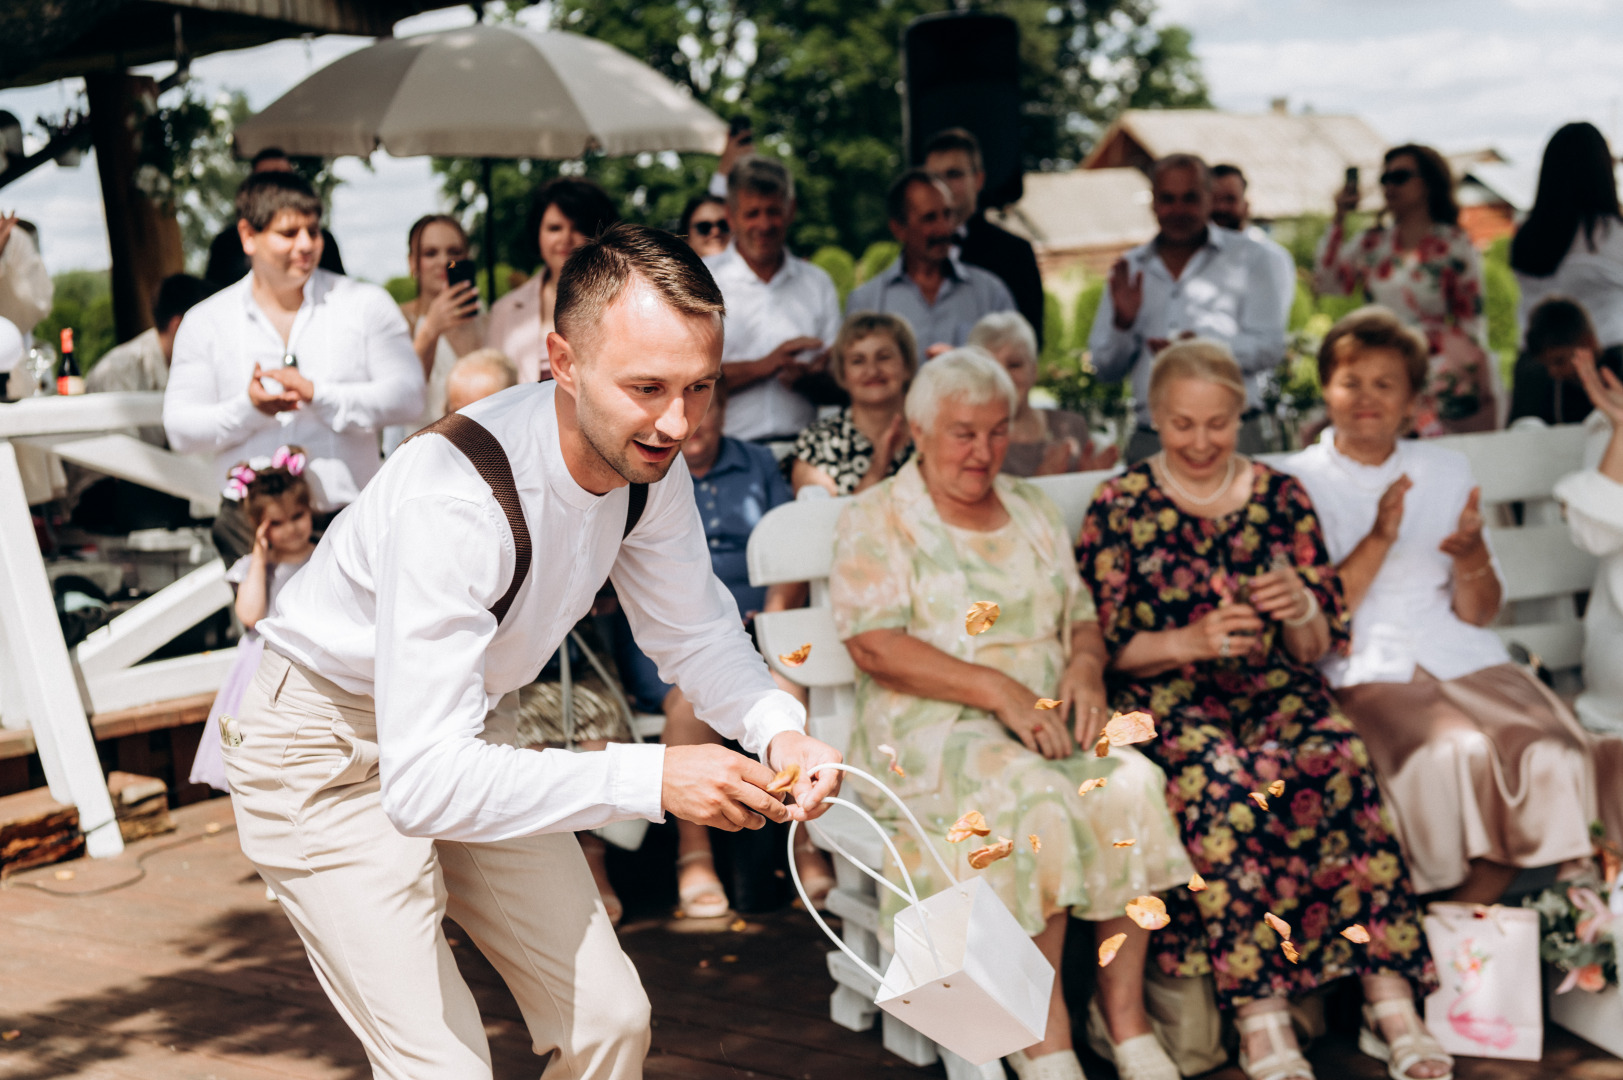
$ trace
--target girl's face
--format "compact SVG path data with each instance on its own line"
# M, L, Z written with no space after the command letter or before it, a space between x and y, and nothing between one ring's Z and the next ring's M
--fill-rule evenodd
M447 288L447 268L451 262L467 259L468 247L465 235L446 222L436 221L425 226L418 234L416 264L414 269L420 292L425 299L432 299Z
M555 281L569 256L590 238L579 231L571 219L555 204L550 204L544 211L539 232L539 243L543 260Z
M292 496L285 496L264 502L259 523L266 526L266 538L272 553L278 556L299 556L308 548L313 526L312 512L306 500Z
M866 405L882 405L899 404L905 395L909 380L906 362L897 343L889 333L876 332L859 339L846 347L843 365L843 381L854 402Z

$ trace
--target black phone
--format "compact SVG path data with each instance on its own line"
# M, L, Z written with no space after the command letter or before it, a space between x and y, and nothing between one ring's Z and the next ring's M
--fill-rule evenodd
M453 287L461 283L476 284L478 269L477 263L471 259L464 259L451 262L447 267L447 278L448 286Z
M748 116L740 114L732 117L729 123L729 133L735 136L752 130L752 121Z
M1358 166L1354 165L1346 168L1345 173L1345 188L1349 190L1358 190L1360 182L1360 170Z

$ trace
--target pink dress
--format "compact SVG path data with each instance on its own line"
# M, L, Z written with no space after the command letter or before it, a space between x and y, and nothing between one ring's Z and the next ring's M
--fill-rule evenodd
M234 661L217 695L207 719L189 777L191 783L202 783L229 792L221 751L220 717L235 714L243 694L256 672L263 649L263 640L255 630L247 630L239 640ZM288 581L305 563L271 563L268 568L266 617L275 612L277 596ZM240 586L251 570L251 557L245 556L238 559L227 571L226 580L234 586Z

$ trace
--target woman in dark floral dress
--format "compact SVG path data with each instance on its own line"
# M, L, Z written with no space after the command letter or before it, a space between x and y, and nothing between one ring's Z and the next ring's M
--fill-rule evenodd
M1312 1077L1291 1036L1285 999L1352 974L1363 976L1369 1051L1386 1058L1397 1080L1450 1077L1451 1061L1420 1024L1413 1006L1413 987L1433 978L1415 896L1365 750L1314 665L1330 649L1346 650L1349 638L1339 589L1308 497L1296 480L1233 453L1245 391L1240 371L1224 347L1200 340L1176 344L1158 358L1149 393L1164 451L1102 486L1084 522L1078 552L1082 577L1093 589L1112 666L1106 682L1116 710L1148 709L1157 720L1158 738L1141 747L1168 776L1168 799L1205 889L1168 898L1173 924L1158 934L1151 948L1165 973L1189 976L1213 972L1220 1002L1234 1010L1244 1039L1240 1066L1259 1080ZM1288 922L1294 960L1266 913ZM1355 924L1369 933L1367 945L1342 936Z

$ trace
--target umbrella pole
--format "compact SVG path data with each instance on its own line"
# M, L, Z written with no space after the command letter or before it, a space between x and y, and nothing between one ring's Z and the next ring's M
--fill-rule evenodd
M491 157L481 158L481 178L487 202L483 232L484 259L486 266L486 282L487 306L493 306L496 300L495 280L494 275L496 259L493 218L494 214L494 205L492 181L493 163Z

